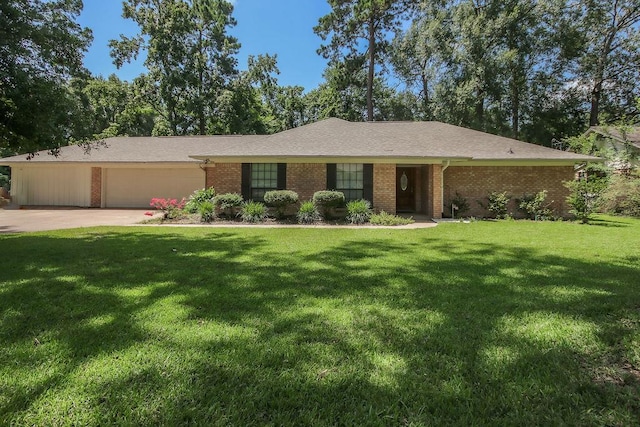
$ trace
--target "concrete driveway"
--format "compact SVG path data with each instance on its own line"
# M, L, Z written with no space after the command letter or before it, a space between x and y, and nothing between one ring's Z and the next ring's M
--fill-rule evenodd
M98 209L76 208L34 208L18 209L9 207L0 210L0 233L12 233L42 231L108 225L116 226L121 225L133 225L152 218L144 214L150 210L138 209Z

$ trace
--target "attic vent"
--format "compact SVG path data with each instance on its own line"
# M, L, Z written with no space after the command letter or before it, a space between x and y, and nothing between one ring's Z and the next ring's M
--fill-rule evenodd
M512 148L508 148L510 149L506 152L509 154L514 154L514 150L513 152Z

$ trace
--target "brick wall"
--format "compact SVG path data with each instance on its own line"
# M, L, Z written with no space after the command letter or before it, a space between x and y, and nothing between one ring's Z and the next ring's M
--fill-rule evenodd
M102 168L98 167L91 167L91 194L90 207L95 208L100 208L102 204L101 202L102 190Z
M376 211L383 210L394 215L396 212L396 164L373 164L373 205Z
M519 198L526 194L533 194L543 190L548 190L547 202L553 201L551 206L557 215L566 216L568 209L565 200L569 191L564 187L563 182L574 178L574 166L560 166L538 167L529 166L497 167L473 167L462 166L447 168L444 173L444 192L445 214L457 192L468 201L471 210L464 215L481 217L490 216L488 212L477 203L479 199L486 205L486 198L488 193L494 191L505 192L512 197L508 210L517 216L521 216L517 209L514 198Z
M298 193L300 202L310 200L315 192L326 189L326 181L327 177L326 170L326 164L316 163L317 164L297 163L287 164L287 180L286 189L294 191Z
M442 217L442 165L438 164L428 165L428 175L427 180L428 192L427 215L432 218L438 219Z
M241 194L242 188L241 189L242 169L241 163L217 163L206 166L206 187L208 188L212 186L215 188L216 194L231 193L237 193Z

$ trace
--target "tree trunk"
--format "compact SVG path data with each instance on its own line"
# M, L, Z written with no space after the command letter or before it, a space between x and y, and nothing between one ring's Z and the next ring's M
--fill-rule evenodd
M367 121L374 121L373 98L373 92L375 60L375 51L376 47L375 34L375 27L374 14L372 10L369 22L369 58L367 82Z

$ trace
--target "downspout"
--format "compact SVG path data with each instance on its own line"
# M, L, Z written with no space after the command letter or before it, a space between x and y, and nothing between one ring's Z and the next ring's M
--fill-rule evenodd
M450 160L446 160L446 164L444 166L441 171L441 187L440 189L441 193L441 215L444 214L444 171L449 167L451 162Z

